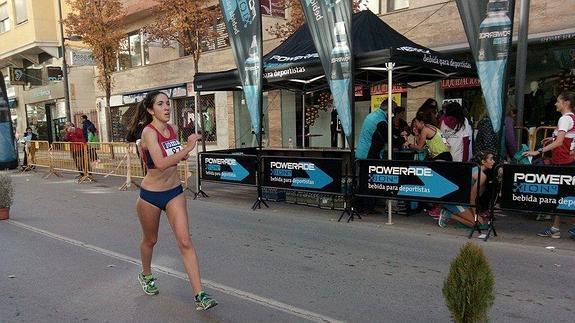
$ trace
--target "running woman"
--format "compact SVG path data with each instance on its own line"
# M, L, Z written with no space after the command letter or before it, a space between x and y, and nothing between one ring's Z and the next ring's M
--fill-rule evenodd
M140 196L136 204L138 216L142 227L143 235L140 248L143 271L137 277L146 295L155 295L159 293L155 278L151 271L151 263L154 245L157 241L161 211L165 211L182 256L185 269L195 295L196 310L207 310L218 303L202 290L199 267L196 252L189 233L186 201L177 171L178 162L187 158L189 153L193 150L201 136L197 134L190 135L186 145L182 146L177 139L177 129L167 123L170 119L170 104L168 96L161 92L155 91L147 94L144 99L138 106L137 114L133 117L143 122L145 127L142 132L140 145L141 155L147 167L148 171L141 184ZM139 122L132 122L133 126Z

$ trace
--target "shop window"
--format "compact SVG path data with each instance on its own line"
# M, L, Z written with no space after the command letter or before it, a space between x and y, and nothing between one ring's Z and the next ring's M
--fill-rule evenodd
M409 7L409 0L388 0L388 12L394 11L402 9L405 9Z
M194 133L197 125L199 124L199 120L196 121L195 108L195 97L189 97L187 98L177 99L173 100L173 104L176 115L176 124L178 127L178 132L179 140L183 142L187 141L188 136ZM201 95L201 105L203 110L204 132L204 136L207 142L217 142L216 120L215 105L215 95L213 94Z
M10 19L8 11L8 6L6 2L2 4L0 4L0 33L3 33L9 31L11 26Z
M132 104L134 105L129 105L117 107L111 107L110 109L112 130L112 142L124 142L126 139L129 124L137 109L137 104Z
M145 64L149 64L149 50L148 45L145 41L145 34L142 33L138 32L131 33L121 40L119 45L118 58L118 69L123 70L135 67L144 65Z
M27 0L12 0L14 1L14 5L16 16L16 24L20 24L25 22L28 21L27 4L26 5Z

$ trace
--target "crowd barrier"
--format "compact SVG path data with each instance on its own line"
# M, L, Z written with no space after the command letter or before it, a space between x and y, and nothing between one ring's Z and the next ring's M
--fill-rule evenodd
M78 183L95 181L94 175L106 177L122 177L126 180L119 189L124 190L130 188L132 184L140 186L132 180L136 178L144 179L145 173L145 167L137 153L137 146L133 143L119 143L109 142L87 143L57 142L49 143L45 141L32 141L27 144L27 156L28 162L24 170L35 168L47 168L48 172L45 177L46 178L52 175L61 176L59 172L78 172ZM185 191L190 189L189 179L193 176L195 168L185 159L178 164L178 175Z

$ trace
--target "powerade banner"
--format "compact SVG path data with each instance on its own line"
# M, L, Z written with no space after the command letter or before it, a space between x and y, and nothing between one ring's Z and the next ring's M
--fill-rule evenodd
M474 204L470 202L473 164L469 163L436 162L414 161L358 160L359 174L359 182L357 195L376 196L397 199L430 201L465 205Z
M501 129L505 103L504 90L507 75L506 70L512 37L515 0L457 0L456 1L469 43L475 60L485 102L494 131L498 133Z
M200 156L201 166L201 176L202 180L225 182L250 185L256 185L257 163L257 156L247 155L209 154L202 153Z
M500 203L502 208L524 211L529 211L551 213L568 213L575 214L575 167L518 165L503 165L502 197Z
M351 136L352 122L351 107L353 94L351 81L352 77L352 62L351 23L351 1L345 0L300 0L311 35L323 66L326 78L329 83L336 109L346 136Z
M262 83L262 50L261 27L260 0L220 0L220 5L222 9L226 26L233 50L235 60L238 70L251 120L252 132L259 136L261 131L260 121L261 107Z
M288 189L318 191L336 193L338 194L342 192L342 159L316 158L300 158L269 156L263 156L262 159L263 168L262 173L262 186Z
M15 140L11 120L11 116L4 78L4 77L0 71L0 169L12 168L16 168L18 163L17 158L15 144Z

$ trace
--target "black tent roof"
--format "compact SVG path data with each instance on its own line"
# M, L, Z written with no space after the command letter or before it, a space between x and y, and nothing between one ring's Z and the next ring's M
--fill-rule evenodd
M387 71L384 70L386 63L391 62L395 63L393 78L394 84L405 84L432 81L455 77L476 76L474 63L446 56L415 43L393 29L370 11L366 10L353 15L352 24L352 42L355 61L355 84L369 84L387 79ZM327 87L321 63L306 23L280 45L263 57L264 73L264 88L313 91ZM237 69L211 73L197 73L194 80L195 90L202 91L235 90L242 88Z

